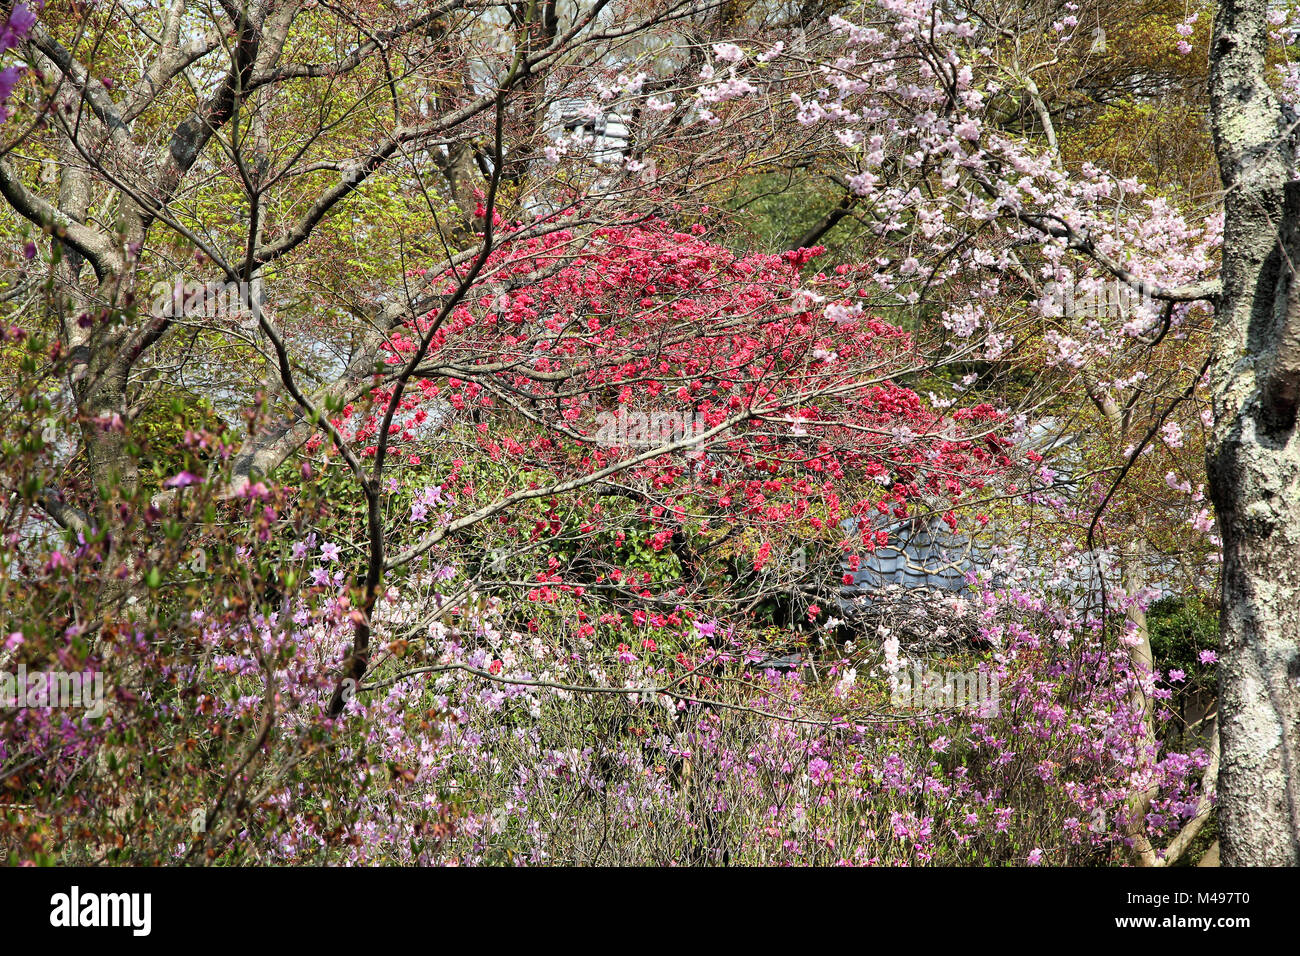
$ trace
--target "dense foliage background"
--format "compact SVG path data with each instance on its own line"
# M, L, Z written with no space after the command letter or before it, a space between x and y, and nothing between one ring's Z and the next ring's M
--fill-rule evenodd
M1210 307L1185 289L1216 278L1224 227L1205 93L1211 7L1162 1L766 3L705 0L169 3L6 3L0 46L0 302L1 670L103 676L103 707L0 706L0 848L10 863L1193 864L1215 840L1220 540L1206 489ZM1277 7L1268 65L1280 96L1292 95L1290 5ZM914 567L887 587L871 575L903 555Z

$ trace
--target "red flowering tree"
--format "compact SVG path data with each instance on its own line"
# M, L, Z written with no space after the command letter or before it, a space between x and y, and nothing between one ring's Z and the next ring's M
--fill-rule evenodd
M655 220L582 233L564 229L506 244L483 258L481 273L468 288L451 273L434 279L434 287L455 303L419 317L392 335L385 350L390 381L331 419L337 445L356 473L383 491L382 513L405 507L405 473L416 471L456 504L444 522L422 531L406 522L367 521L361 608L369 615L389 576L436 551L451 565L471 536L479 553L536 549L550 564L538 578L515 582L531 601L544 601L577 587L594 603L578 619L617 608L645 613L665 602L697 617L801 588L787 560L796 549L819 545L835 555L872 550L884 534L871 514L898 519L936 511L955 528L958 510L1013 465L1007 440L996 433L1003 417L987 404L940 414L899 380L935 370L913 337L863 311L855 266L801 278L821 250L741 256L701 237L703 226L683 233ZM670 556L650 592L625 564L638 552ZM369 633L361 624L348 677L361 680L369 654ZM840 578L832 563L820 582L803 578L809 594L833 595ZM799 614L817 618L816 597L803 596Z

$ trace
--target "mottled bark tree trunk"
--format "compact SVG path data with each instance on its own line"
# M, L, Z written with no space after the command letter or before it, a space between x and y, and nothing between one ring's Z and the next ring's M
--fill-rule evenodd
M1217 12L1211 49L1211 120L1226 198L1221 294L1217 311L1212 382L1215 422L1208 457L1210 483L1224 544L1221 629L1219 813L1223 864L1228 865L1300 865L1300 581L1300 439L1295 428L1300 387L1300 291L1295 282L1295 265L1300 254L1300 198L1295 181L1294 118L1289 118L1266 83L1267 0L1226 0Z

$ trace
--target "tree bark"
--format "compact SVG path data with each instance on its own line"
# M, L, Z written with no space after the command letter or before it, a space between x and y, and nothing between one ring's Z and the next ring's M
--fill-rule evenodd
M1300 752L1300 449L1295 426L1300 380L1300 308L1297 304L1294 264L1300 254L1300 201L1295 182L1295 151L1291 123L1266 82L1267 0L1229 0L1218 7L1210 54L1211 121L1226 199L1221 294L1216 315L1212 385L1215 422L1206 460L1224 548L1219 676L1221 761L1218 790L1223 865L1300 865L1300 787L1296 760Z

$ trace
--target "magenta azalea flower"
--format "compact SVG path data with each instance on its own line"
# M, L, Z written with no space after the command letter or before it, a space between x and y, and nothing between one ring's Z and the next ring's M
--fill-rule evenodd
M819 757L815 757L810 761L808 769L809 775L813 783L817 785L823 785L830 782L832 777L830 765L827 761Z
M22 4L16 4L6 24L0 30L0 50L16 47L30 31L37 19L35 14L29 8Z
M163 482L165 488L182 488L203 482L203 478L188 471L183 471Z

